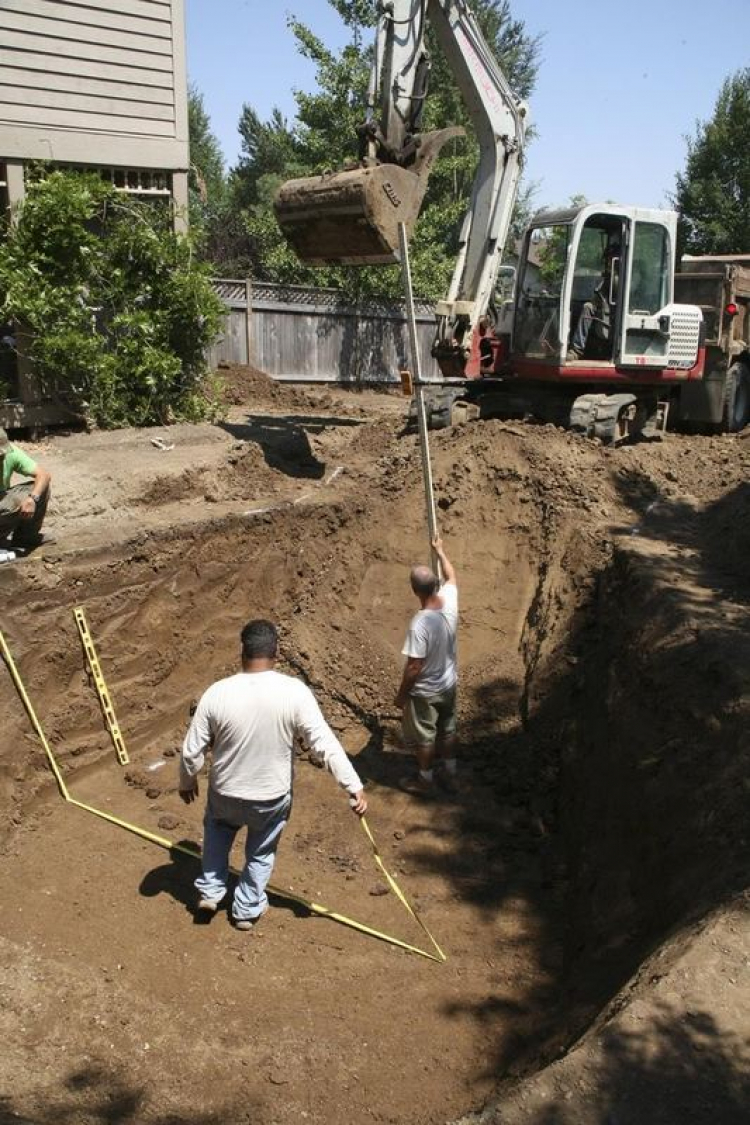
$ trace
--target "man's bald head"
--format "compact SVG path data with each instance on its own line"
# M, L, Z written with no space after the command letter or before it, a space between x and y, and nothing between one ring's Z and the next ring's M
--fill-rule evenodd
M440 583L438 578L435 574L429 567L420 565L412 568L410 574L410 581L413 592L420 598L427 598L436 593L439 588Z

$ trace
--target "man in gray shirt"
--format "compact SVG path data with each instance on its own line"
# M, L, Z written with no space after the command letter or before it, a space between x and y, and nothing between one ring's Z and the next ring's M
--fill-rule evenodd
M440 561L445 581L442 586L430 568L422 566L413 567L410 574L411 586L420 603L420 609L411 620L402 653L407 658L395 703L403 712L403 728L406 742L413 748L418 766L417 777L401 779L401 787L414 795L431 797L435 792L434 764L439 766L437 781L450 793L457 793L456 726L456 687L457 681L456 642L458 619L458 595L455 570L444 552L441 539L434 539L433 546Z
M312 692L302 681L275 671L278 649L277 627L266 620L253 620L242 629L242 671L211 685L200 699L185 739L180 760L180 798L189 805L198 795L198 775L209 749L213 752L204 822L203 872L195 884L200 894L199 913L214 914L226 893L230 851L238 829L246 827L245 862L232 902L232 917L237 929L249 930L268 907L266 888L272 872L276 850L291 809L295 736L300 736L350 796L350 806L357 815L364 816L367 806L362 783L342 747L324 719Z

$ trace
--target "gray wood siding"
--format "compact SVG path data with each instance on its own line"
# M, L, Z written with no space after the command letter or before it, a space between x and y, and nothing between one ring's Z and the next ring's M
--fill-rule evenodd
M398 302L367 301L358 306L348 305L339 292L257 283L252 290L250 315L251 363L273 377L290 381L359 383L398 381L400 369L411 367L404 306ZM223 363L248 363L245 282L218 279L214 285L227 306L227 315L221 337L209 352L209 363L213 368ZM435 318L431 305L419 303L417 307L417 327L422 375L426 379L440 379L440 371L430 353L435 333Z
M0 0L0 157L172 168L187 168L187 123L183 12L183 0ZM91 135L100 139L92 146Z

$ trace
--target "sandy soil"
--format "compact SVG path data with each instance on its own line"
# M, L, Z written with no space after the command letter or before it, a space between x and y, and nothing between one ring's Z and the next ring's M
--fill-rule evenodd
M425 556L424 506L416 438L403 434L403 399L278 387L252 372L231 372L230 415L223 425L55 437L33 450L55 475L48 525L59 541L0 573L4 632L74 796L176 841L201 841L200 809L178 803L175 758L192 698L235 665L238 629L251 615L273 615L282 627L284 667L308 679L368 784L371 826L382 851L450 958L439 966L276 899L258 931L241 936L219 915L207 927L193 922L195 864L61 802L9 677L0 679L0 801L5 814L0 961L4 995L0 1115L33 1122L444 1122L492 1102L499 1123L521 1076L565 1054L622 993L656 947L746 885L748 740L748 442L735 438L681 438L612 451L550 428L489 421L432 435L441 530L459 571L461 594L462 737L468 792L459 800L420 804L397 788L407 766L392 705L403 629L412 608L406 567ZM364 836L332 782L300 756L293 817L281 848L273 882L416 945L425 940L379 877ZM132 760L124 771L116 764L84 666L71 608L84 604ZM590 1118L529 1116L506 1120L566 1123ZM625 1113L610 1118L633 1125L647 1119Z

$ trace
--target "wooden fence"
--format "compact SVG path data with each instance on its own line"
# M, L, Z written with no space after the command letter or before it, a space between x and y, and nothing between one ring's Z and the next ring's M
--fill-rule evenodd
M398 380L399 369L411 368L404 303L373 299L354 304L339 291L236 280L217 279L212 283L228 309L223 334L208 354L212 367L222 363L251 364L279 380L308 382L379 383ZM436 326L432 305L419 301L416 308L422 378L440 379L440 371L430 353Z

